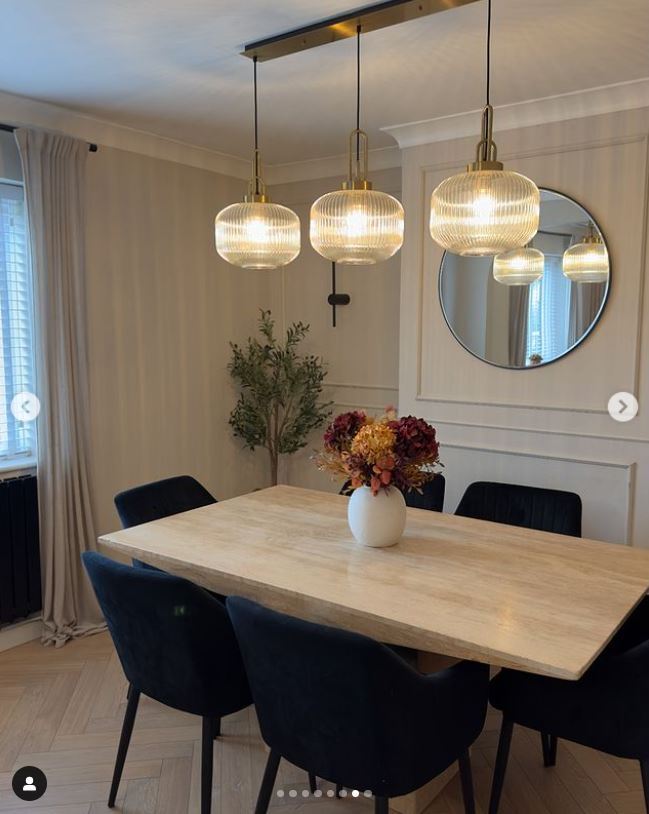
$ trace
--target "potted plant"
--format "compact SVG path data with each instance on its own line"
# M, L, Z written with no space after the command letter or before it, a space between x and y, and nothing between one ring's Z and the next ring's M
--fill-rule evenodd
M374 547L393 546L401 538L405 526L406 510L403 492L414 489L420 491L424 484L435 477L435 465L439 463L439 446L434 428L425 420L411 416L398 418L395 410L389 408L381 418L374 419L362 411L347 412L336 417L325 432L323 450L315 457L318 467L339 476L347 481L353 490L348 507L348 521L354 537L361 543Z
M259 321L261 339L250 337L245 347L230 343L233 355L227 369L240 389L238 400L229 418L235 437L240 437L251 451L260 446L268 450L270 467L271 485L278 483L278 468L280 455L294 453L306 445L309 434L323 424L331 414L331 402L320 401L327 369L322 359L314 355L301 355L298 351L299 345L309 332L309 326L300 322L292 323L287 330L285 339L281 342L274 336L274 322L269 311L261 310Z

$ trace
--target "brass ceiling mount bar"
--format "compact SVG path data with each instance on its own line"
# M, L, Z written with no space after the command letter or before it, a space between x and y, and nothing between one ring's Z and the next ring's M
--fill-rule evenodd
M257 57L258 61L266 61L334 42L356 36L359 24L365 33L477 2L479 0L386 0L386 2L362 7L282 34L245 44L242 55L251 58Z

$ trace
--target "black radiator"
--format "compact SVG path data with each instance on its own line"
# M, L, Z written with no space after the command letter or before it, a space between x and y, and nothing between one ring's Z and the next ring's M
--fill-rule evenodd
M39 538L37 483L36 476L31 475L0 480L0 624L11 622L42 610Z

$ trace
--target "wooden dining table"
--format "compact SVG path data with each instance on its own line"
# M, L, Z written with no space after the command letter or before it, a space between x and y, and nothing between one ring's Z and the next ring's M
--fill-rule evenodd
M297 617L355 631L387 643L459 659L469 659L567 680L579 680L649 589L649 551L417 509L408 509L405 533L397 546L373 549L355 542L346 521L348 497L288 486L277 486L99 537L99 550L135 558L222 594L243 596Z

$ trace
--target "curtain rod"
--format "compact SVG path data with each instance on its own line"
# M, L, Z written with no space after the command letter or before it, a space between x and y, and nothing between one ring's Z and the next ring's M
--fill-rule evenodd
M0 123L0 131L10 132L14 132L17 128L17 126L9 125ZM89 143L88 148L90 152L97 152L98 148L97 144Z

